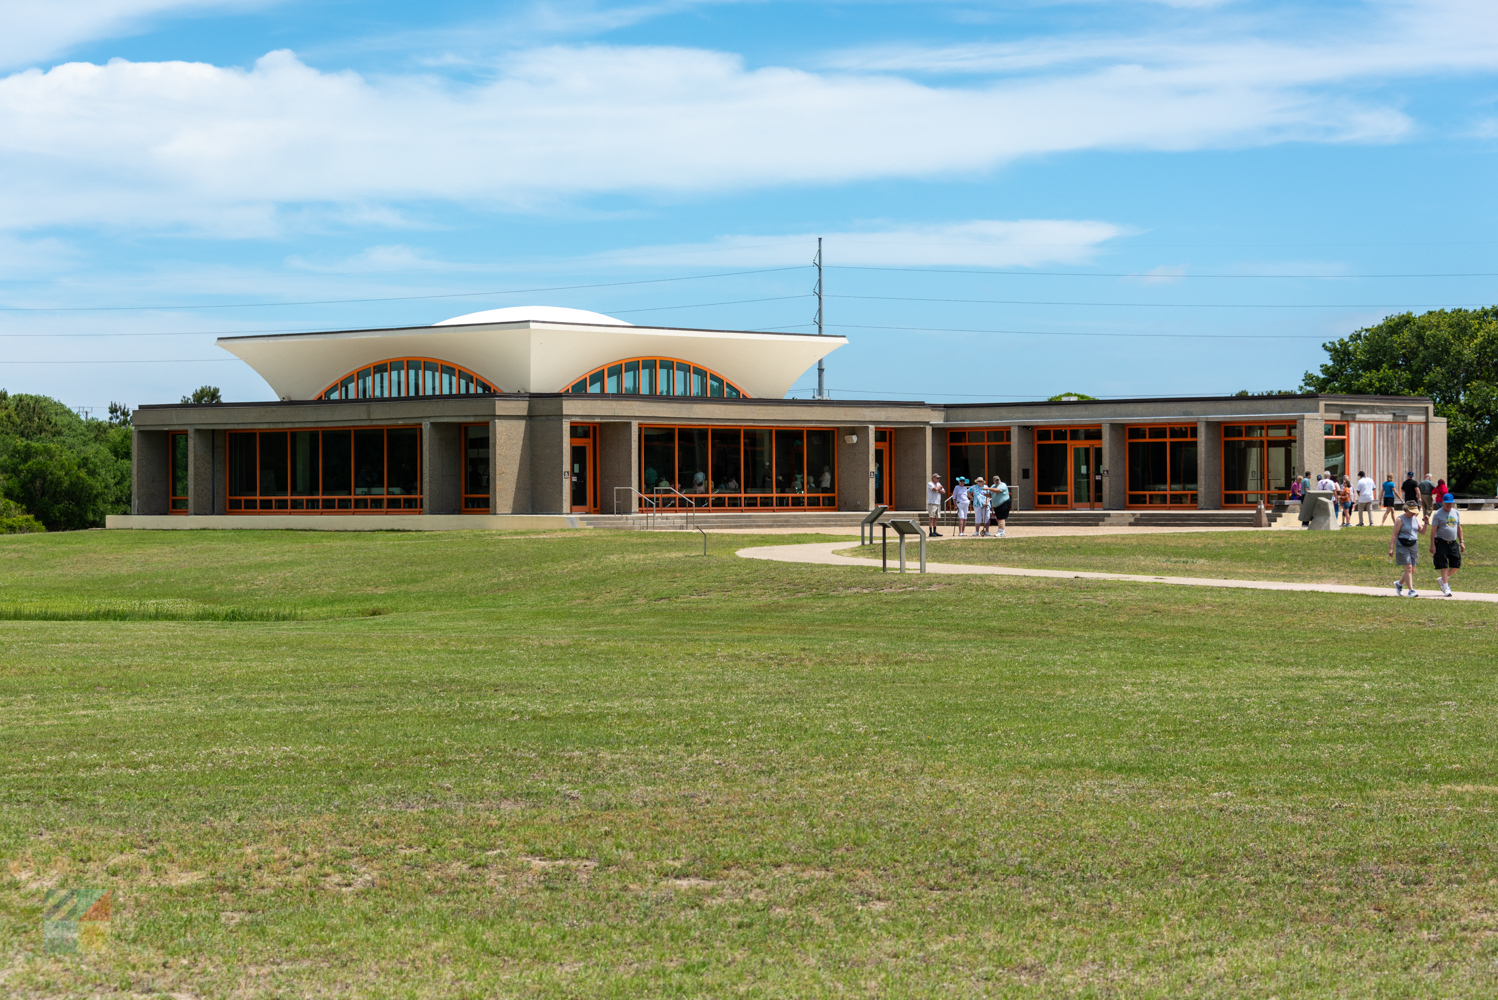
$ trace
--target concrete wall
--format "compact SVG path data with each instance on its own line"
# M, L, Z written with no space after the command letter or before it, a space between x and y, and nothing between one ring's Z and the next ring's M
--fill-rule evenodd
M1213 421L1202 420L1197 422L1198 436L1198 509L1209 510L1222 509L1221 459L1221 423Z
M1010 426L1011 436L1011 452L1014 475L1009 479L1014 510L1031 510L1035 508L1034 471L1034 431L1025 425L1014 424Z
M464 457L462 451L461 424L427 421L422 423L422 481L425 500L424 512L428 514L456 514L461 512L461 481Z
M1446 417L1431 417L1427 423L1427 461L1430 466L1429 470L1438 482L1445 478L1449 483L1447 424Z
M148 431L137 428L132 431L132 514L155 515L167 514L169 510L169 477L168 434L163 431Z
M528 421L522 418L497 418L491 421L491 449L492 463L491 482L492 510L496 515L509 514L529 514L531 509L530 459Z
M1319 414L1297 421L1297 444L1296 451L1299 463L1294 471L1298 474L1309 471L1314 482L1325 469L1325 431L1323 418Z
M605 514L615 513L615 487L630 487L639 491L638 423L631 421L601 422L597 441L598 497L600 511ZM633 513L639 508L636 493L620 491L617 498L619 513Z
M1105 473L1103 480L1103 505L1105 509L1125 509L1127 500L1127 453L1126 426L1121 423L1103 423L1102 428L1102 459L1101 468Z
M930 477L933 463L933 430L927 426L893 428L890 432L893 438L891 451L894 470L894 484L892 508L900 510L923 510L925 502L925 486Z
M558 406L555 413L532 416L528 423L531 513L566 513L570 511L570 474L568 470L570 422L564 418Z
M874 445L875 427L871 425L845 425L837 428L837 501L839 511L870 511L874 504ZM845 440L847 435L857 435L857 441L850 444Z
M189 453L189 513L194 516L222 514L226 512L225 485L226 455L226 434L222 431L195 428L188 431Z

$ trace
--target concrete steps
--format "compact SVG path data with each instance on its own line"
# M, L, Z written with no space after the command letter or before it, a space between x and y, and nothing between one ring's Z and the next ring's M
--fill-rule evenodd
M1253 527L1255 512L1238 510L1223 511L1175 510L1034 511L1014 511L1007 522L1012 527ZM777 511L721 513L697 512L690 519L691 523L705 530L788 528L856 528L866 515L863 511L830 511L781 512ZM621 515L578 515L578 522L585 527L630 530L683 530L690 526L686 514L664 512L648 520L643 514ZM889 511L882 519L909 518L925 526L924 511ZM956 512L944 512L939 520L940 530L956 529ZM1271 526L1280 518L1298 516L1294 510L1278 509L1269 513Z

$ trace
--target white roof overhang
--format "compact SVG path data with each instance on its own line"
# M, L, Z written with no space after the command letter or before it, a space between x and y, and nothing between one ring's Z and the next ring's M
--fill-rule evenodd
M848 340L840 336L662 328L527 320L518 322L428 326L409 328L218 338L217 345L249 364L282 399L313 399L337 379L363 366L391 358L420 357L439 359L468 368L504 392L561 392L577 378L609 362L636 357L671 357L713 369L755 398L782 398L802 373Z

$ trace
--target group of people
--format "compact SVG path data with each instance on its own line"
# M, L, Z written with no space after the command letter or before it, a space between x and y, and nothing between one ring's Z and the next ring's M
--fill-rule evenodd
M966 477L955 477L950 499L957 512L957 537L965 537L968 514L972 513L976 537L1005 537L1006 522L1013 505L1008 485L998 475L990 485L982 475L970 482ZM939 474L933 473L927 485L927 507L929 534L933 537L941 537L937 530L946 490ZM994 534L990 536L990 523L994 526Z
M1352 515L1356 512L1359 526L1363 526L1365 515L1367 526L1374 526L1373 512L1376 493L1383 512L1379 525L1390 523L1404 505L1415 504L1427 519L1432 516L1437 499L1449 493L1445 479L1434 480L1429 472L1418 482L1410 470L1402 483L1396 483L1392 474L1386 476L1382 484L1378 485L1361 470L1355 483L1345 475L1338 481L1330 471L1324 471L1314 482L1308 471L1290 484L1290 503L1301 502L1313 489L1333 493L1335 509L1339 513L1341 526L1352 527Z

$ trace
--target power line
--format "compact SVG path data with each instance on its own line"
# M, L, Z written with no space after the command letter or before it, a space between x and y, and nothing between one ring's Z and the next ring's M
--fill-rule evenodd
M1057 272L1053 271L900 267L892 266L828 265L828 267L849 270L881 271L915 273L977 274L995 276L1037 276L1133 278L1167 280L1207 278L1216 279L1294 279L1341 280L1408 278L1453 278L1498 277L1498 272L1425 273L1360 274L1350 275L1308 274L1223 274L1219 273L1181 274L1154 272L1105 272L1079 271Z
M628 286L779 272L804 269L805 265L790 266L677 277L575 285L406 296L280 302L230 303L190 305L108 306L82 307L24 307L0 306L0 312L91 312L114 311L194 311L208 309L249 308L272 308L277 307L429 300L524 294L553 291Z
M1385 304L1362 304L1330 303L1326 304L1292 303L1190 303L1017 300L968 299L921 297L850 295L837 295L842 298L884 301L899 301L956 304L984 304L1126 308L1209 308L1264 309L1334 308L1341 309L1443 309L1460 308L1479 309L1488 308L1483 306L1455 306L1450 303L1429 304L1409 303Z
M627 314L646 312L675 310L767 302L806 298L810 293L802 293L794 295L695 304L659 307L654 307L619 310L615 309L609 310L610 313Z
M924 326L889 326L838 324L837 328L854 329L891 330L925 332L942 332L1039 336L1076 337L1188 339L1203 340L1238 339L1260 340L1265 339L1326 340L1323 335L1267 335L1195 334L1131 333L1113 333L1070 331L1048 331L956 328L939 328Z

